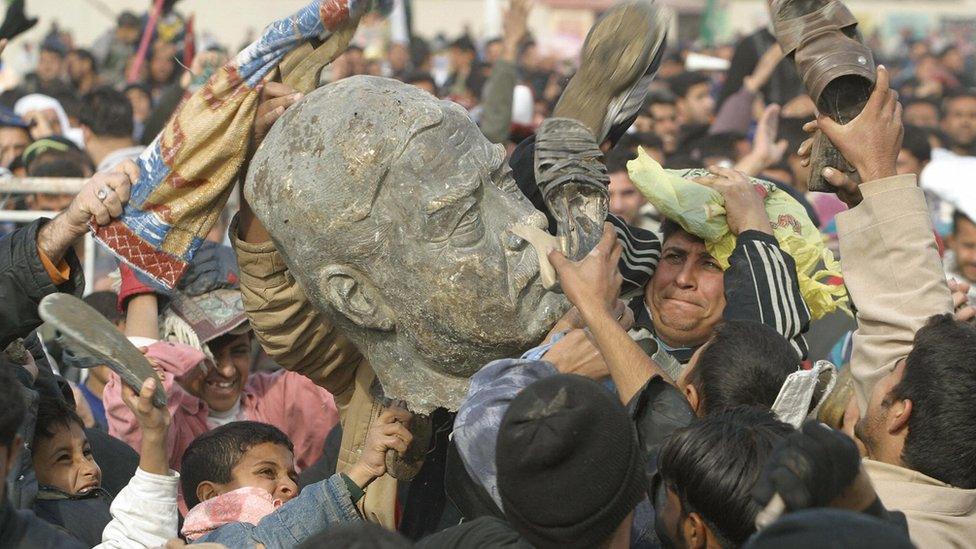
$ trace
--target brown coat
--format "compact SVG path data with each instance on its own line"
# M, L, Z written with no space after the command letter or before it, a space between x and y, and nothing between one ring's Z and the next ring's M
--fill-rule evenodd
M231 242L237 254L244 305L256 336L269 356L285 369L304 375L334 395L343 432L336 472L346 472L359 459L369 426L379 414L380 406L370 395L369 389L375 377L373 370L359 350L344 336L310 303L301 287L289 271L281 255L271 241L255 244L237 239L237 222L236 217L230 229ZM389 529L395 529L396 480L387 474L369 485L359 505L364 517Z
M914 175L892 177L861 184L863 202L851 210L837 215L837 222L844 279L857 310L858 328L854 335L851 367L860 409L865 410L874 385L891 371L911 350L915 333L930 316L953 311L952 301L936 246L933 229L922 191L917 187ZM955 488L915 471L895 465L865 459L865 467L880 498L886 507L906 513L912 541L921 548L976 547L976 491Z

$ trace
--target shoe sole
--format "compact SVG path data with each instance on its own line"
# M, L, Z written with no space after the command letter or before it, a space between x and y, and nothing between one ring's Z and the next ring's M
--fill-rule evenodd
M604 139L617 116L625 106L632 106L635 96L642 101L647 89L638 90L643 81L648 85L654 73L647 74L653 60L658 59L661 47L666 37L668 18L656 5L643 2L630 2L614 6L596 22L589 32L582 47L580 68L570 81L554 111L554 117L574 118L585 122L601 120L598 143ZM569 110L578 112L559 112Z
M156 377L157 383L153 399L154 406L166 407L166 397L155 371L144 355L109 321L100 313L78 298L69 294L57 293L46 296L40 303L38 310L40 317L56 329L60 343L74 352L93 357L119 375L122 380L138 394L144 381L150 377Z

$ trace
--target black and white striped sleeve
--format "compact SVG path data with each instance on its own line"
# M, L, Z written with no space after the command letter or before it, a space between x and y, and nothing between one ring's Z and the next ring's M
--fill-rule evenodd
M724 275L726 306L723 316L726 320L748 320L761 322L773 328L789 340L802 359L806 358L808 350L803 334L808 330L811 318L810 312L800 292L794 259L780 248L774 236L757 231L745 231L738 236L736 246L729 260L730 264Z
M627 225L623 220L612 214L607 214L607 221L613 224L619 240L622 246L622 252L618 265L623 278L621 290L621 298L625 300L643 294L644 288L648 283L656 270L661 252L661 242L659 238L654 232Z

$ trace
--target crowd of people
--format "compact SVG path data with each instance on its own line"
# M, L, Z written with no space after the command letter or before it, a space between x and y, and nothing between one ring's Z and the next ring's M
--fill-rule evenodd
M648 39L647 68L619 91L592 77L602 34L593 30L579 60L558 60L528 27L533 0L509 0L499 37L413 37L375 49L352 44L319 75L321 86L363 75L389 77L462 107L487 141L503 146L518 189L548 218L550 233L561 221L547 209L536 153L552 145L542 138L545 120L572 118L591 130L598 152L584 157L606 175L608 215L598 245L576 262L553 250L546 258L569 308L541 341L520 355L490 362L473 375L460 408L413 415L408 404L384 399L373 367L359 348L313 304L295 279L294 266L241 194L212 216L215 224L173 289L99 249L91 272L85 272L83 237L124 215L145 164L139 158L183 105L236 51L200 41L172 1L158 18L126 12L88 49L55 25L39 45L35 69L0 94L0 166L5 177L84 179L78 194L5 194L4 209L53 212L27 224L4 223L0 241L0 464L0 547L170 547L210 543L236 547L976 547L976 196L963 180L976 165L976 38L963 33L867 39L878 63L876 83L860 114L845 125L819 114L792 62L767 27L719 46ZM40 319L38 303L56 292L80 296L146 356L157 374L134 388L107 362L81 353ZM685 216L649 199L643 173L664 167L714 191L731 248L722 254ZM807 258L773 229L792 222L823 236L825 264L838 255L840 269L826 281L838 306L813 301ZM261 89L246 159L302 93L272 77ZM833 193L810 192L814 132L822 132L853 168L822 171ZM10 3L0 34L8 56L31 22L20 0ZM772 219L763 198L774 193L799 206L800 218ZM337 288L358 312L379 307L351 283Z

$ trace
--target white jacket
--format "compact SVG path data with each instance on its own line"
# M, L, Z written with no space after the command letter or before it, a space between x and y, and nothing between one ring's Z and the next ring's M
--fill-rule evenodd
M171 470L168 475L159 475L146 472L140 468L116 497L110 507L112 519L103 531L102 542L94 549L126 549L138 547L147 548L164 546L168 540L178 536L178 517L177 496L180 474Z

